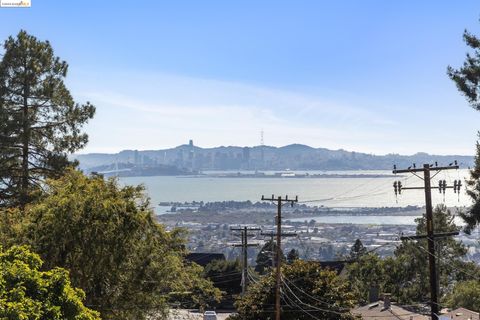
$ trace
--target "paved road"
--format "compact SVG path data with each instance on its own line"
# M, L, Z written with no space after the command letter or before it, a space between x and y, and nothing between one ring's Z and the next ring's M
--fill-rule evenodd
M203 320L203 315L195 311L184 310L182 309L178 309L176 310L171 310L170 312L169 319L167 320ZM217 316L218 320L226 320L231 313L218 313Z

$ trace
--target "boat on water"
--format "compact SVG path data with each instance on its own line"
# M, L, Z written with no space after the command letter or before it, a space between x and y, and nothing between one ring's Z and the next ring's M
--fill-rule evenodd
M296 177L296 176L295 172L294 172L287 168L285 171L281 172L276 172L275 175L282 177Z

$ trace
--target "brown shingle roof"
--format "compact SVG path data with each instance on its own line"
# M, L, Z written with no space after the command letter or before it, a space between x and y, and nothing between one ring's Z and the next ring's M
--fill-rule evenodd
M429 319L429 317L407 310L392 303L390 308L385 309L382 301L378 301L380 302L356 308L351 310L352 314L357 315L361 317L361 319L372 320L425 320Z

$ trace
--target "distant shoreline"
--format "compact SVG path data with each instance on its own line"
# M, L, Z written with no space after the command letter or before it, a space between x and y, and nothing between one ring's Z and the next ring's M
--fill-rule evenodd
M166 177L189 178L259 178L263 178L268 179L272 178L277 179L315 179L336 178L340 179L347 178L388 178L399 177L399 175L387 174L317 174L305 174L297 173L293 175L289 174L283 174L279 173L274 174L256 173L258 174L234 173L218 173L200 174L162 175L129 175L124 173L117 176L122 178L127 177ZM107 175L110 176L115 176L117 175Z
M383 174L312 174L304 173L306 174L292 173L281 173L269 174L259 173L255 174L235 173L224 173L220 174L210 174L194 176L189 177L208 178L213 178L211 177L220 178L279 178L283 179L308 178L364 178L391 178L397 176L392 174L391 175Z

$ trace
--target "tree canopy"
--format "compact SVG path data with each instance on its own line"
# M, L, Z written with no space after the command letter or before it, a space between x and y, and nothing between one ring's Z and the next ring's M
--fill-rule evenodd
M214 260L206 266L203 273L206 278L211 280L216 288L220 289L224 294L222 297L222 305L228 305L231 307L234 301L235 296L241 293L242 272L240 260L236 259L237 260Z
M463 281L456 283L452 291L448 296L446 300L447 305L452 308L457 308L461 307L476 311L480 310L480 286L477 280L472 280L468 281Z
M115 179L106 180L98 176L87 177L75 170L69 169L64 176L56 180L47 180L46 191L41 200L27 207L20 224L18 233L12 241L27 243L45 260L45 267L50 268L58 266L69 269L72 283L85 291L87 304L100 311L103 319L143 319L148 316L152 319L162 316L166 311L169 294L173 292L187 294L195 304L206 304L219 298L220 291L214 288L210 282L202 277L202 269L199 265L185 263L184 233L180 228L167 232L164 227L156 222L141 187L120 187Z
M292 264L284 265L282 269L282 311L281 318L286 320L293 319L299 320L314 319L353 319L349 311L354 305L355 300L347 281L337 276L336 272L322 268L318 262L313 261L295 260ZM257 320L274 319L275 283L275 272L273 271L248 288L246 295L239 299L236 304L238 315L235 319Z
M465 30L463 36L464 41L473 52L467 53L463 66L458 69L449 66L447 70L448 76L453 80L461 94L464 95L470 106L476 110L480 111L480 39L473 34ZM480 145L477 140L476 147L475 166L470 172L470 178L467 182L467 193L473 201L473 206L461 213L461 216L467 224L465 230L468 233L480 224Z
M96 320L100 318L98 313L84 306L82 302L86 297L82 290L72 287L67 269L56 268L46 271L42 271L43 262L38 255L31 252L25 247L14 246L6 251L0 251L0 292L0 318L11 320L27 319L52 320Z
M94 116L95 108L88 103L81 105L74 101L64 82L68 68L67 63L56 56L49 42L42 41L22 30L16 37L9 37L4 43L4 53L0 65L0 206L24 205L29 202L46 177L58 177L69 164L67 155L81 149L87 142L88 138L86 134L81 132L82 125Z
M376 287L382 292L391 293L393 298L401 303L406 304L427 302L429 295L429 285L428 252L426 239L414 241L403 241L396 249L393 256L382 259L378 255L371 253L361 256L357 262L349 266L349 279L360 303L368 302L368 294L371 287ZM454 283L471 279L471 275L478 276L479 268L476 264L464 261L463 258L467 251L465 245L451 237L437 239L435 248L437 260L440 297L446 297L451 291ZM434 209L434 228L436 233L456 231L460 228L453 223L453 215L443 204ZM426 235L426 219L424 215L423 217L416 219L417 225L416 235Z
M476 36L465 30L463 36L464 41L473 52L465 54L467 55L462 67L456 69L450 66L447 69L447 74L455 83L459 91L464 95L471 106L476 110L480 110L480 39Z
M287 257L287 262L291 264L292 263L296 260L299 259L299 251L293 248L288 252Z
M356 260L366 253L367 251L365 247L360 239L356 239L355 243L351 247L349 259Z
M269 239L263 246L257 255L256 260L256 264L255 271L260 274L264 274L272 267L275 256L276 249L277 247L275 242ZM285 261L285 257L282 250L280 257L284 263Z

